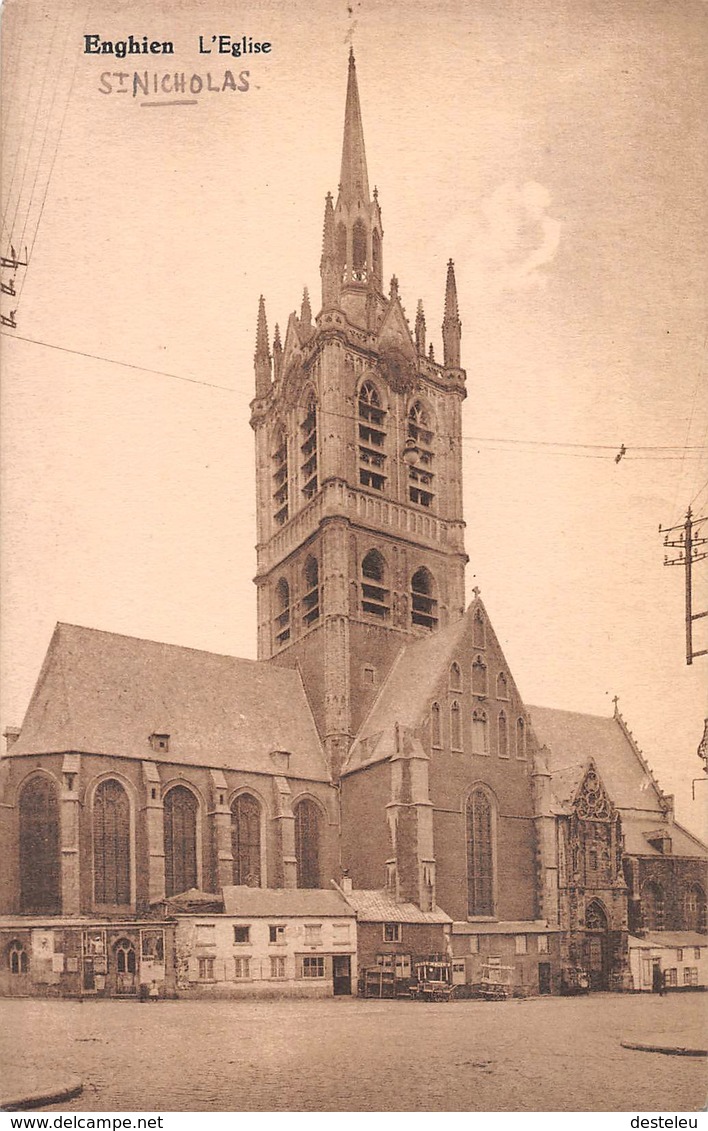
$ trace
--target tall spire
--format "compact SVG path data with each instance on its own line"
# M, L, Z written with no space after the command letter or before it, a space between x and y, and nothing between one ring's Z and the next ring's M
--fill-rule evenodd
M422 300L419 299L417 309L415 324L415 338L417 351L420 356L425 357L426 347L426 324Z
M254 358L254 364L256 387L256 397L266 396L271 386L271 358L269 348L264 296L260 295L257 322L256 347Z
M461 324L459 314L457 294L453 260L451 258L448 262L446 285L444 316L442 327L443 345L443 363L446 368L460 368L460 362Z
M342 158L340 178L340 194L343 201L350 203L360 201L367 206L370 201L363 129L353 49L350 49Z

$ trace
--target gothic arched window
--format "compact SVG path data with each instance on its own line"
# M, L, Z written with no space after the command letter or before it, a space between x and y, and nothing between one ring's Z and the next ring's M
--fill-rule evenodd
M454 700L450 707L450 740L452 749L458 751L462 749L461 716L461 709L458 701Z
M473 623L473 646L476 648L485 648L486 644L486 628L483 615L478 607L475 612Z
M601 903L597 901L592 901L588 906L586 910L585 922L587 929L597 931L606 931L608 928L608 920L607 915Z
M367 277L367 234L365 225L361 219L357 219L353 226L352 233L352 276L354 281L365 282Z
M233 863L233 884L254 887L261 887L261 808L257 800L249 794L241 794L234 799L231 808L231 836Z
M61 908L61 879L58 792L56 784L45 775L32 778L22 790L19 803L20 841L20 904L22 912L59 912Z
M295 851L297 862L297 888L319 888L321 883L320 868L321 815L318 806L310 799L304 798L294 806L295 826Z
M336 233L336 246L337 266L341 280L345 277L347 265L347 234L345 225L342 223L338 223Z
M641 890L641 902L642 924L645 929L661 929L664 924L664 893L662 887L654 881L646 881Z
M116 970L118 974L135 974L136 970L136 952L134 943L130 940L126 938L121 938L114 944L114 952L116 964Z
M193 793L184 786L178 785L170 789L164 799L165 884L167 896L179 894L197 886L197 825L198 803Z
M383 620L388 619L390 612L390 591L386 584L386 562L382 555L376 550L372 548L363 558L361 569L362 610Z
M273 482L272 491L273 515L276 525L281 526L286 522L289 516L289 473L287 435L281 425L275 432L273 442L272 465L272 478Z
M702 887L695 882L687 890L684 903L685 921L685 930L705 931L707 926L706 915L706 894Z
M457 662L452 662L449 673L449 681L448 686L450 691L461 692L463 688L462 681L462 674L460 666Z
M468 916L492 916L494 912L494 815L491 801L483 789L477 788L467 801L466 812L468 907Z
M18 940L13 940L10 944L7 951L8 963L8 967L11 974L15 975L26 974L29 968L28 956L27 951L23 943Z
M409 409L407 420L407 428L408 440L413 442L417 458L415 463L408 465L409 477L409 500L421 506L432 507L434 500L434 476L433 467L434 463L433 442L434 437L431 412L418 400Z
M524 719L520 717L517 719L516 730L516 758L526 758L526 725Z
M472 694L480 696L486 696L488 688L487 685L487 667L482 656L477 656L472 665Z
M437 608L437 601L434 596L435 587L432 575L426 567L420 567L413 576L411 582L411 619L413 624L430 629L436 628L438 623Z
M386 462L385 446L386 442L386 413L378 390L373 382L366 380L361 385L358 395L358 440L359 484L383 492L386 484L385 466Z
M114 906L129 905L131 901L131 884L130 879L131 861L130 804L126 791L118 781L111 779L101 783L96 790L93 805L94 899L96 904Z
M486 713L482 710L477 709L473 712L472 721L472 752L476 754L489 754L489 747L488 720Z
M290 604L290 589L286 578L280 578L275 587L274 633L277 646L283 646L290 638L291 609Z
M382 276L381 238L377 228L372 231L372 271L376 281L381 282Z
M506 713L502 710L499 714L498 721L498 755L502 758L508 758L509 754L508 745L508 730Z
M431 709L431 743L433 747L441 748L442 744L442 732L441 711L439 703L433 702Z
M506 674L503 671L498 674L496 685L496 698L503 700L508 700L509 696L508 691L508 682Z
M303 495L307 499L311 499L318 490L318 440L317 417L317 405L314 393L310 391L306 399L300 428L301 440L301 486Z
M305 625L309 625L317 621L320 616L319 566L316 558L311 555L306 560L303 574L305 589L302 604L302 620Z

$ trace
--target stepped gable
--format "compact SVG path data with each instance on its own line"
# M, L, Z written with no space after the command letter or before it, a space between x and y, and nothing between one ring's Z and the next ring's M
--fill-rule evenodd
M274 774L272 751L290 752L288 777L319 781L329 780L320 742L298 671L264 663L64 624L57 625L18 739L7 753L10 757L62 752L76 752ZM169 750L161 751L150 746L150 734L169 734Z

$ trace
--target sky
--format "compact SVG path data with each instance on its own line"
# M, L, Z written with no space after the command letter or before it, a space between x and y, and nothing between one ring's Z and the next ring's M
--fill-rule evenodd
M2 555L2 726L20 724L57 620L231 654L255 656L255 529L253 437L248 423L258 296L264 293L270 331L285 324L307 284L317 310L324 195L337 192L349 45L355 48L369 171L383 211L385 278L395 272L409 319L421 298L438 358L447 259L455 259L468 393L463 412L468 597L477 584L525 702L609 716L614 698L665 791L675 794L679 819L705 836L708 790L696 750L707 714L708 656L685 665L683 569L665 567L660 527L708 514L706 343L706 13L698 0L436 3L299 0L234 6L191 0L166 5L80 0L8 0L3 12L3 256L28 249L29 265L1 275L18 293L2 296L2 310L18 327L2 326ZM199 94L119 94L102 73L200 75ZM84 34L117 39L173 40L175 55L116 58L83 54ZM270 53L241 57L199 54L198 41L219 34L273 44ZM708 570L695 566L694 611L708 610ZM694 649L708 648L708 618L694 623ZM227 69L246 90L221 89Z

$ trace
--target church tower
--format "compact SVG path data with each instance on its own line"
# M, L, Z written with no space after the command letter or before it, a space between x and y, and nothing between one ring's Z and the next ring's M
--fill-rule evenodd
M308 291L304 292L300 312L290 314L282 342L278 325L270 345L264 298L259 303L251 423L256 435L258 658L299 667L335 780L350 745L403 644L458 620L464 612L464 551L461 467L461 404L465 394L465 372L460 366L460 324L453 262L448 263L444 303L442 364L426 346L426 320L420 302L412 331L401 302L397 277L384 292L382 219L376 187L370 195L354 53L350 53L340 180L336 203L326 195L321 264L322 307L314 321Z

